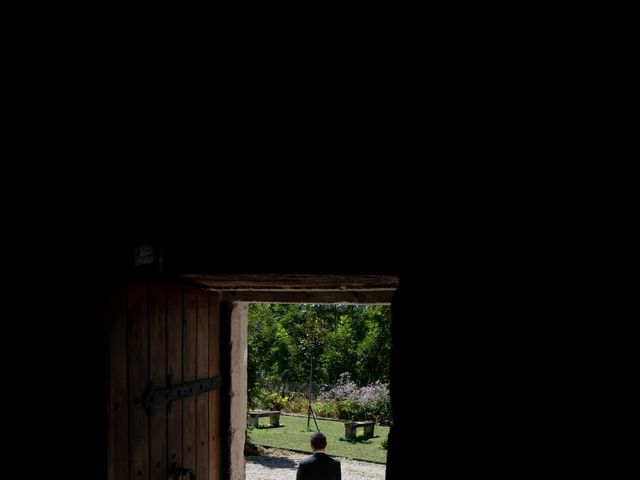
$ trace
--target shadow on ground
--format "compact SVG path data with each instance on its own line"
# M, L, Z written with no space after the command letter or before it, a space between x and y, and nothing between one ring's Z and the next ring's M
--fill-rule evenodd
M297 463L287 458L278 457L260 456L249 456L245 458L247 463L254 463L259 464L264 467L272 469L279 469L284 468L288 469L292 468L297 467Z
M354 440L347 440L343 437L340 437L339 440L340 441L348 442L353 444L358 443L370 444L372 439L381 437L378 435L373 435L375 436L367 437L359 436Z

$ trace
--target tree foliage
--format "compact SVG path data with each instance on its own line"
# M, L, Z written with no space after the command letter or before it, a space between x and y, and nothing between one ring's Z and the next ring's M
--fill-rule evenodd
M317 384L336 384L342 373L349 372L353 381L358 385L366 385L377 381L387 383L389 379L389 358L391 345L390 328L391 317L389 306L360 306L293 304L283 305L251 304L249 311L248 338L248 383L250 398L257 387L270 382L297 382L304 383L308 381L310 362L313 357L313 382Z

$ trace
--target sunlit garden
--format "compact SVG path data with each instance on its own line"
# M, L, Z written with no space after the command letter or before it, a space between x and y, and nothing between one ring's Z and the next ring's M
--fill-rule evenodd
M274 305L252 304L249 311L248 340L248 376L249 410L281 411L279 427L269 426L269 418L262 418L258 428L248 428L248 443L303 452L310 452L309 434L319 428L328 439L327 453L334 456L382 463L386 463L386 446L391 415L388 383L389 379L390 331L390 310L387 306L308 305ZM360 428L355 439L345 439L345 421L375 421L373 436L367 435Z
M342 422L324 420L318 419L317 423L319 428L327 437L328 444L327 451L330 455L335 456L380 463L386 463L386 450L383 445L388 435L389 427L380 426L376 424L373 437L365 439L363 433L359 431L356 442L344 441L345 428ZM307 417L281 415L280 420L281 427L272 427L266 422L261 421L259 428L251 428L249 432L250 439L257 445L286 449L302 452L309 452L309 430L307 430ZM311 419L311 430L315 432L315 424Z

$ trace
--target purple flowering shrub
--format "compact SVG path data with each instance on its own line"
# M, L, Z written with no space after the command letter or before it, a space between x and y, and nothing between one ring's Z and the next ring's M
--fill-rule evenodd
M342 373L336 385L320 393L316 400L323 412L330 412L341 420L374 420L381 425L389 425L391 418L391 409L388 385L378 382L361 387L353 383L348 373Z

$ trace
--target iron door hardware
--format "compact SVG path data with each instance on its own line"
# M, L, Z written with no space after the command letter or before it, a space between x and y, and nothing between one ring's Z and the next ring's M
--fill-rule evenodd
M175 480L178 480L184 476L188 473L190 480L196 480L195 474L192 469L180 467L175 461L170 468L169 474L172 475Z
M164 389L156 390L152 383L150 384L147 392L144 396L144 406L150 414L155 406L167 404L170 410L172 401L198 394L218 389L221 384L221 380L219 376L215 376L206 379L198 380L174 386L171 385L171 379L168 377L168 387Z

